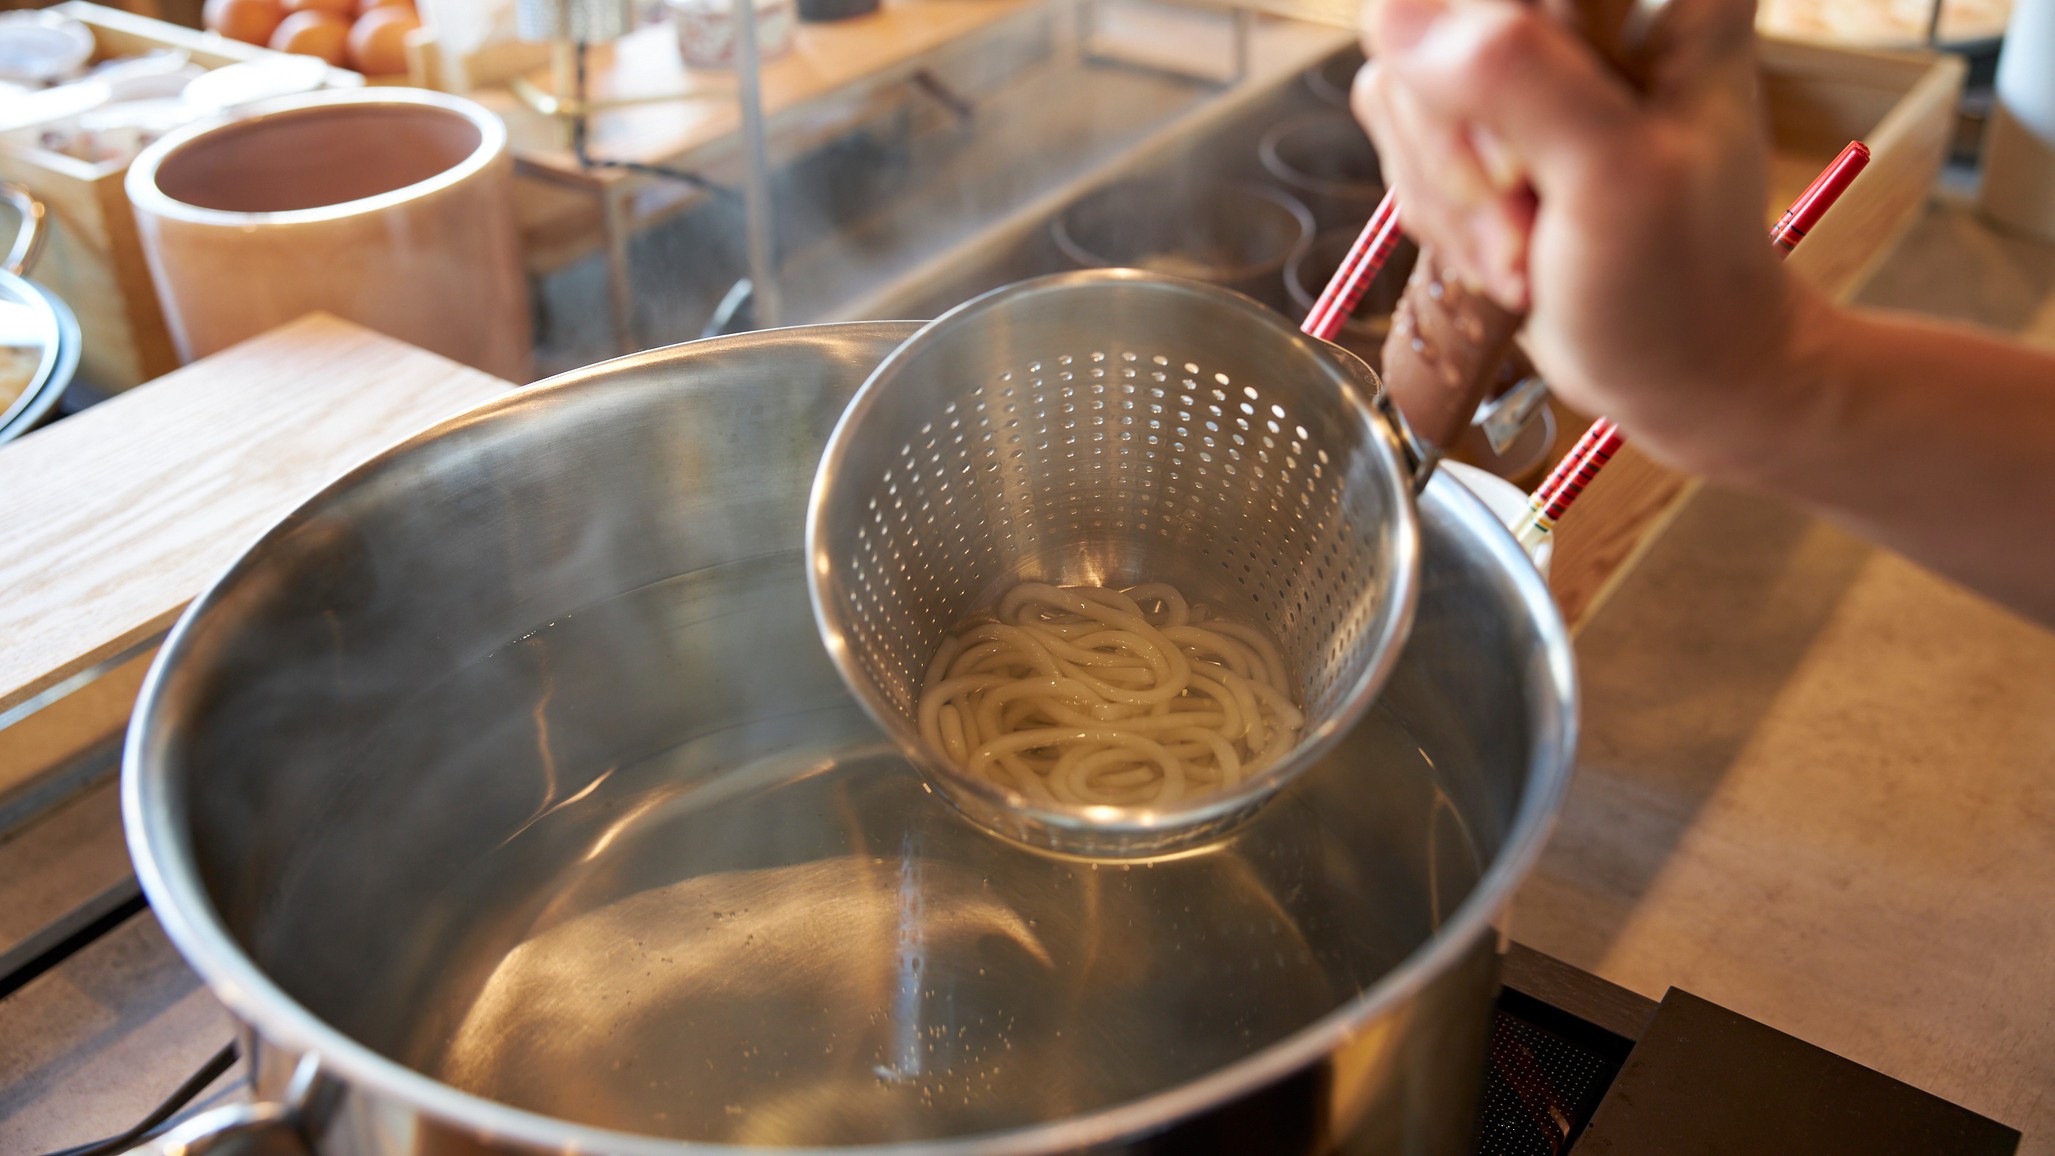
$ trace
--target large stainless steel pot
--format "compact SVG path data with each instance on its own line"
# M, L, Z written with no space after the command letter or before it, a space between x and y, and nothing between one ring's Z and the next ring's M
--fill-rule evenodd
M728 1150L667 1137L963 1156L1042 1153L1457 1153L1471 1148L1495 974L1496 918L1538 851L1565 785L1575 728L1570 648L1541 581L1500 525L1454 482L1437 478L1420 500L1425 563L1415 634L1380 704L1340 747L1222 845L1152 863L1107 866L1036 853L974 828L924 789L849 699L818 644L805 594L800 527L817 457L848 397L913 325L875 324L768 331L656 351L568 374L448 421L349 474L267 534L189 610L163 649L128 736L123 807L140 878L166 933L247 1026L261 1106L221 1109L172 1135L165 1150L314 1149L327 1154L562 1152L678 1155Z

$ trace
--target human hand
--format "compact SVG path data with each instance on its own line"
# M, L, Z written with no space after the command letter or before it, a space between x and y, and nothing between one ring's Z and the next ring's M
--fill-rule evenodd
M1371 61L1355 84L1355 109L1376 140L1386 172L1399 192L1405 228L1505 307L1531 311L1521 340L1563 400L1585 412L1609 414L1657 456L1700 472L1729 473L1764 446L1761 434L1802 381L1810 332L1830 311L1779 267L1765 238L1766 140L1757 102L1752 0L1670 0L1643 47L1644 88L1633 89L1564 23L1519 0L1381 0L1365 16Z

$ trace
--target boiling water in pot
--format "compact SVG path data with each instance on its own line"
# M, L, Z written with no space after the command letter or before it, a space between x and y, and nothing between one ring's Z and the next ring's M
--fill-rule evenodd
M754 1144L848 1144L988 1132L1118 1104L1206 1073L1299 1029L1377 980L1420 944L1476 883L1479 857L1427 759L1398 720L1380 708L1331 756L1225 843L1164 861L1111 864L1058 858L1009 843L964 820L925 787L847 697L815 639L797 554L744 561L682 576L558 618L417 697L402 714L460 718L486 687L501 699L498 724L479 727L482 751L536 784L535 807L439 892L379 989L415 1018L381 1025L362 1011L357 1032L412 1065L466 1090L565 1119L670 1137ZM660 691L675 703L670 745L590 767L565 764L566 751L590 748L612 700ZM372 741L366 761L401 773L409 748ZM420 734L420 717L398 717L382 730Z

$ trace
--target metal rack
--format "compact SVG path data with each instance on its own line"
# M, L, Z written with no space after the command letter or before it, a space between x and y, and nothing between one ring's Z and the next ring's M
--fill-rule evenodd
M1125 0L903 0L883 12L904 25L904 49L859 41L857 23L804 28L806 61L741 62L731 87L700 87L674 95L696 106L677 120L712 124L718 102L733 100L732 131L665 128L649 97L622 92L611 62L657 51L655 43L621 44L595 66L594 87L616 89L593 99L592 130L563 148L560 127L541 123L533 110L507 109L522 175L593 196L598 202L614 350L634 349L647 342L632 324L636 296L629 266L629 237L639 228L708 204L724 185L740 186L747 289L721 284L710 330L741 326L732 315L746 296L754 327L846 316L852 303L876 295L877 289L1009 222L1017 211L1163 133L1202 131L1209 110L1285 84L1305 64L1349 42L1341 31L1254 15L1248 9L1199 3L1138 4ZM858 222L843 250L863 253L884 274L873 282L838 275L832 255L813 252L780 215L776 187L790 157L879 118L934 119L960 139L989 138L1001 145L1031 117L1068 115L1054 105L1088 100L1101 93L1100 118L1120 128L1067 157L1062 139L1039 151L1035 180L1008 173L1012 197L988 198L987 177L960 164L933 177L980 200L977 221L944 212L917 230L885 219ZM870 53L871 66L837 71L811 62L844 50ZM1169 29L1162 52L1130 35L1138 21ZM648 42L662 30L634 33Z

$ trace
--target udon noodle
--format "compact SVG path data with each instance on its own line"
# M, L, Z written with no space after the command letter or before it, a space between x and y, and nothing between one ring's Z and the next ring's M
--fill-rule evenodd
M1024 583L1003 596L995 610L946 638L927 672L918 706L918 723L925 740L961 769L1043 802L1129 806L1159 805L1228 788L1259 773L1293 748L1304 723L1281 654L1260 629L1216 615L1162 582L1121 589Z

